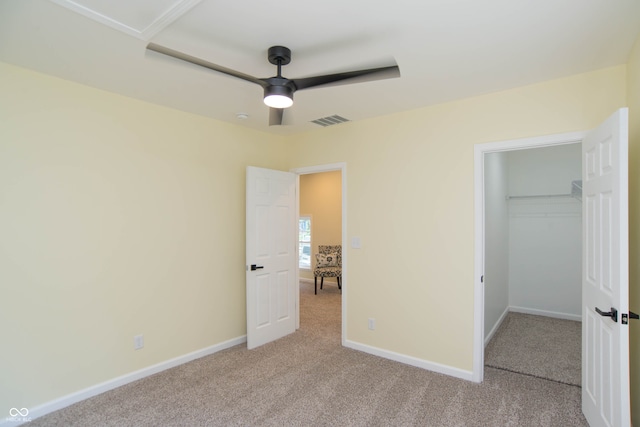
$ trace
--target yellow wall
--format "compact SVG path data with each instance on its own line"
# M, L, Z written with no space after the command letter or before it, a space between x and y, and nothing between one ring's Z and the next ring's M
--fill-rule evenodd
M245 166L252 165L284 170L282 159L284 144L279 138L112 94L0 63L0 346L0 414L8 414L10 407L33 407L99 383L198 350L245 335ZM133 336L144 333L145 349L133 351Z
M636 42L628 63L627 76L627 93L630 125L629 134L629 194L630 252L630 310L640 314L640 225L637 220L640 216L640 36ZM630 321L631 398L632 406L632 421L635 426L640 426L640 321Z
M342 241L342 198L341 183L342 175L341 170L303 175L300 176L300 215L310 214L312 218L312 268L315 268L315 255L318 251L318 245L339 245ZM300 270L300 278L314 278L312 270Z
M0 342L6 343L0 357L0 385L0 414L14 406L29 408L105 381L245 334L244 247L244 186L246 165L283 169L347 162L347 240L359 235L363 248L348 250L347 340L467 371L472 369L473 295L473 144L594 128L629 98L638 105L637 78L630 77L628 91L625 65L380 118L338 125L296 136L276 137L111 94L0 63L0 290L2 294ZM133 351L133 335L145 334L145 349ZM634 228L632 256L638 259L638 229ZM376 317L376 331L367 330L368 317ZM640 164L636 147L632 162ZM637 107L631 121L638 125ZM638 210L638 200L632 199L632 209Z
M474 265L474 144L486 142L590 129L596 126L617 109L626 105L625 65L594 72L374 119L343 124L291 137L288 149L291 168L340 162L347 162L347 240L359 235L362 249L345 248L348 254L347 291L347 340L468 371L472 370L472 356ZM367 320L370 316L376 319L376 331L367 330Z

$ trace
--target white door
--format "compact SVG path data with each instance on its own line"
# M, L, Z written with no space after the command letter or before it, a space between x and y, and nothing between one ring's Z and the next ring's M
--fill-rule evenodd
M246 192L246 285L247 317L247 347L251 349L282 337L295 331L296 311L296 242L297 236L295 200L295 174L287 172L251 167L247 167Z
M630 425L629 353L628 297L628 163L627 157L628 135L628 109L621 109L585 138L582 145L583 171L583 257L582 312L582 409L591 427L603 426L620 427Z

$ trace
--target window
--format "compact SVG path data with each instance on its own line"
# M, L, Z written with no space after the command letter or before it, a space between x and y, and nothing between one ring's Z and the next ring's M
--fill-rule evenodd
M311 269L311 216L300 216L299 221L299 268L306 269Z

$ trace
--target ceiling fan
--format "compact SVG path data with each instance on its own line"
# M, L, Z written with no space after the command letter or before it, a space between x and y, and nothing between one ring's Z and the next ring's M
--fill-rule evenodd
M282 125L284 109L290 107L293 103L293 95L295 91L317 87L349 83L355 83L400 77L400 71L398 65L367 69L296 79L287 79L281 75L281 67L290 63L291 59L291 50L282 46L273 46L268 49L268 61L277 66L277 75L269 78L258 78L213 63L154 43L149 43L147 49L203 67L260 85L264 91L264 103L270 107L269 125Z

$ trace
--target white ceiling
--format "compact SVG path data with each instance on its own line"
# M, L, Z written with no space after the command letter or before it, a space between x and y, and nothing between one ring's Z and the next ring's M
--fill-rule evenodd
M640 30L640 0L326 0L322 2L245 0L228 1L212 0L1 0L0 5L0 60L105 90L264 131L286 134L320 128L309 121L336 113L354 121L529 84L625 63ZM262 102L262 89L257 85L146 51L147 42L151 41L259 78L275 76L275 67L267 62L266 53L271 45L283 45L292 49L292 62L282 69L285 77L296 78L387 65L394 59L401 69L402 78L300 91L295 94L295 105L285 112L285 126L268 126L268 109ZM246 120L237 119L237 113L249 114Z

